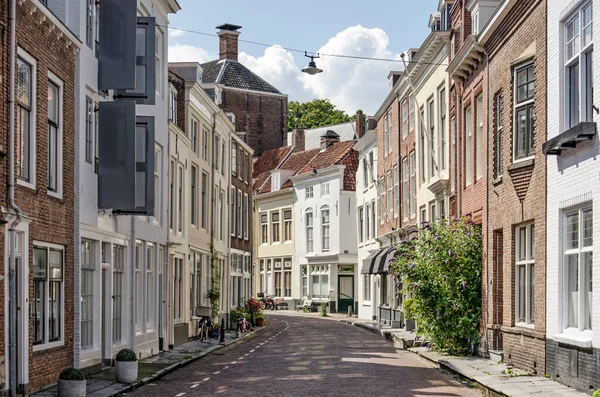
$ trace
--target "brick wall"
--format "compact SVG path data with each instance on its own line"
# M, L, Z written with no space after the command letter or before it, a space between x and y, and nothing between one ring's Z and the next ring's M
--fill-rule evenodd
M254 151L255 157L265 151L285 146L287 138L287 97L283 96L224 88L222 94L221 108L227 113L233 113L235 117L236 132L246 132L245 141Z
M596 348L585 349L559 343L549 339L546 342L546 372L552 379L574 388L586 391L591 394L592 391L600 387L600 351Z
M403 101L409 102L409 95L407 94L399 104L399 125L401 126L399 130L400 148L400 158L399 163L400 169L399 173L400 179L400 218L402 228L407 228L411 226L416 226L418 217L418 204L415 197L415 205L417 208L411 209L409 205L408 211L409 217L408 221L404 221L403 212L403 207L404 203L402 200L403 194L403 185L402 181L403 175L403 171L402 167L404 159L407 159L408 168L407 172L409 177L409 204L410 202L410 160L409 156L411 152L413 152L415 164L415 190L418 189L418 178L416 169L418 165L418 162L416 150L416 132L418 123L416 119L417 110L416 108L414 114L409 114L409 120L408 124L410 130L410 119L415 118L414 131L408 131L406 137L402 137L403 132L402 117L402 105ZM415 216L411 218L411 210L412 210ZM413 194L417 195L416 190Z
M9 8L7 4L0 6L0 98L8 98L8 74L9 70L7 61L9 46L9 39L8 16ZM6 355L5 336L5 313L8 314L8 308L4 308L5 296L5 288L6 284L3 281L0 285L0 325L0 359L0 363L2 370L0 377L0 383L7 383L5 378L6 374L4 364ZM7 152L7 131L6 129L8 125L6 100L0 101L0 141L3 146L3 151ZM2 183L0 186L0 194L3 200L5 199L5 176L7 172L7 160L0 161L0 175L2 178ZM3 249L2 243L5 239L4 228L0 223L0 245ZM5 265L4 261L0 260L0 274L5 275ZM5 200L0 204L5 206Z
M36 119L36 190L16 186L16 201L19 206L32 220L29 230L29 257L32 258L33 240L65 246L64 277L64 298L63 313L64 317L63 346L34 353L32 349L33 321L29 323L30 334L29 347L29 391L34 391L56 382L61 369L73 365L74 279L74 241L73 232L74 228L75 102L75 56L64 40L57 38L58 28L51 34L48 30L48 22L40 22L38 12L31 15L24 5L17 7L17 44L37 60ZM48 156L47 151L47 90L48 72L52 72L64 82L62 109L63 199L51 198L47 193L48 180L47 173ZM8 172L7 156L0 163L0 170L3 180L0 190L0 200L4 206L7 199L6 185ZM8 137L7 124L4 118L6 113L3 100L0 115L0 142L8 151ZM6 58L8 34L2 36L2 75L8 77ZM33 269L30 269L29 290L30 302L33 296ZM4 252L4 238L0 238L0 249ZM0 271L4 274L4 262ZM3 347L4 335L0 339ZM6 93L4 85L2 94ZM3 297L0 302L4 303Z
M232 184L238 191L241 190L243 195L245 192L248 196L248 219L249 223L248 228L248 240L238 237L239 235L236 231L236 233L236 237L231 237L231 248L248 252L252 252L252 227L251 227L253 219L252 202L252 168L253 164L252 157L241 145L238 145L238 161L241 157L245 161L247 160L243 168L250 167L249 174L249 184L241 180L236 176L231 175L231 180ZM227 198L231 192L228 192L226 195ZM239 224L236 221L236 230ZM281 219L281 223L283 226L283 219Z

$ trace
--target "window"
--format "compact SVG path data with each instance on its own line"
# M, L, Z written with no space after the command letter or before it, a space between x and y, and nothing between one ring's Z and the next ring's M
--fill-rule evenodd
M324 196L329 195L330 193L330 189L329 182L325 182L327 183L321 183L320 188L320 193L321 197Z
M383 118L383 150L384 158L387 157L389 150L389 145L390 147L388 128L389 130L388 118L389 114L386 114Z
M95 261L93 248L94 243L86 240L82 240L81 245L81 318L81 347L84 349L93 347L93 342L94 298L93 299Z
M280 185L281 187L280 180L280 174L277 170L277 172L272 173L271 179L272 177L271 184L271 189L273 192L281 190L280 189Z
M177 124L177 92L173 89L172 88L169 92L169 121L175 124Z
M306 212L306 234L307 248L307 252L310 253L314 252L314 248L313 225L313 213L312 209L308 209Z
M362 161L363 165L363 188L367 188L369 184L369 179L368 168L367 159L365 158L364 157Z
M495 158L494 177L497 178L502 175L503 170L502 155L503 155L502 148L502 139L503 123L502 119L503 103L503 99L501 95L497 93L495 100L496 110L495 108L496 115L495 148Z
M202 282L202 259L203 255L199 252L193 251L190 254L190 262L189 266L190 278L190 316L195 316L195 308L202 305L202 297L203 293Z
M370 276L369 274L365 274L364 276L363 274L363 301L364 303L372 301L371 300L371 293Z
M454 192L456 188L456 177L457 173L456 154L456 119L452 117L450 128L451 137L450 162L450 170L451 174L450 178L451 188L451 192Z
M470 186L473 182L472 177L473 164L472 163L472 114L471 107L468 107L465 111L465 169L465 182L466 186Z
M284 209L283 211L284 225L284 241L288 242L292 241L292 210L290 209Z
M434 101L432 98L428 103L428 125L429 131L427 143L430 152L429 157L429 175L432 179L436 174L436 167L435 160L436 156L435 149L435 110Z
M267 213L262 213L260 214L261 232L261 244L268 244L268 217Z
M62 126L60 125L61 105L62 99L60 87L50 80L48 83L48 190L60 194L61 164L60 148L62 148L61 130Z
M239 238L242 238L243 234L243 224L242 203L242 191L238 189L237 208L238 222L238 226L237 233Z
M206 161L208 161L208 134L207 130L203 129L202 140L202 159Z
M565 317L563 323L565 328L573 328L580 331L592 329L593 258L593 213L591 207L586 207L581 209L565 212L565 226L563 267L564 283L566 299Z
M237 143L233 142L231 144L231 173L233 176L237 176Z
M329 297L329 266L325 265L321 265L315 266L311 266L312 290L312 298L316 298L325 299Z
M250 157L249 153L245 152L244 159L245 167L244 180L246 184L249 184L251 163L250 161Z
M302 265L304 266L301 266L302 289L302 297L308 297L308 282L307 265Z
M174 194L175 172L175 164L172 159L170 163L169 178L170 178L169 185L169 228L174 231L174 214L175 198Z
M427 220L427 208L424 206L423 205L420 209L420 221L422 222L426 222Z
M439 166L442 171L446 169L447 156L446 152L447 142L447 135L446 122L447 118L446 95L446 89L442 87L439 91L439 123L440 121L439 130Z
M241 146L242 145L238 146L239 153L238 154L238 176L240 180L243 180L244 174L244 153Z
M220 216L219 227L219 240L223 242L223 233L225 221L224 214L224 205L225 197L226 193L222 188L219 193L219 212Z
M155 257L155 247L151 244L147 244L146 271L146 300L145 298L146 306L146 329L154 329L155 298L154 294L156 289L154 281Z
M389 155L393 150L392 140L393 132L393 118L391 109L388 113L387 120L388 126L387 130L388 134L387 142L388 140L388 150L387 154Z
M192 149L194 153L198 154L198 122L196 119L192 119L191 122L191 141Z
M284 290L283 288L284 297L291 297L291 286L292 264L291 259L287 258L285 259L284 260L284 269L283 273L284 277Z
M54 342L60 343L63 339L64 305L63 279L64 257L64 248L56 246L38 245L34 244L33 251L33 287L34 293L32 306L33 328L33 345L40 345L52 344Z
M160 96L162 89L163 82L162 75L162 65L161 61L162 47L162 41L163 33L157 26L155 34L156 38L155 43L155 83L156 93Z
M204 172L202 173L201 190L201 212L202 210L201 219L201 227L206 230L207 228L207 223L208 207L207 209L208 201L207 193L208 179L208 175Z
M220 161L219 160L220 140L218 136L216 136L213 143L214 143L214 148L213 146L214 151L213 160L215 169L218 170L219 168Z
M85 122L86 127L85 134L85 161L92 164L93 148L94 122L93 124L94 119L95 107L93 101L88 97L86 97L86 118Z
M437 209L436 202L434 201L429 204L429 212L430 216L429 218L431 222L434 222L437 218Z
M402 193L403 219L408 219L409 217L409 173L408 158L404 158L402 162Z
M112 285L113 291L112 295L113 313L113 329L112 336L114 345L122 341L122 328L123 290L123 279L126 247L114 245L113 248L113 281Z
M154 221L154 224L160 226L161 224L161 216L162 212L161 201L161 193L162 193L160 177L162 169L161 165L162 163L162 157L161 153L162 151L160 146L156 146L154 153L154 213L153 217Z
M183 192L184 176L183 167L179 166L178 169L178 231L183 233L183 207L184 203L183 196Z
M415 129L415 101L414 97L411 93L409 96L409 133L412 133Z
M244 193L244 210L243 208L244 214L244 234L243 232L244 239L248 240L249 238L249 199L248 194ZM285 212L284 214L284 219L285 217Z
M371 178L370 179L370 183L371 183L375 182L375 178L376 178L375 174L374 163L374 150L372 150L369 154L369 170Z
M425 125L424 123L425 119L424 110L425 109L421 108L420 113L420 139L419 143L420 155L419 162L420 178L420 182L423 183L426 181L425 164L426 144L425 129Z
M35 121L32 116L32 114L35 103L33 84L35 80L34 74L35 68L20 57L18 57L16 66L17 70L16 93L17 111L15 121L16 122L15 129L16 133L15 142L15 150L17 163L16 176L26 182L32 182L33 178L33 151L35 146L34 137L32 133L35 129Z
M376 205L375 200L372 200L371 205L371 234L372 238L375 238L376 236Z
M364 240L364 212L363 207L359 207L358 210L358 227L359 243L362 243Z
M231 187L230 202L230 218L231 222L230 225L230 232L232 236L236 236L236 227L237 223L236 218L236 205L237 191L235 187ZM265 240L263 243L266 242Z
M479 34L479 13L477 12L472 14L472 34L475 35Z
M330 248L330 237L329 239L330 224L329 207L325 206L321 208L321 215L322 237L322 251L328 251Z
M191 192L191 224L197 227L198 223L198 194L197 190L198 178L198 170L196 166L192 165L191 170L191 184L190 188Z
M394 202L393 208L394 218L398 218L400 210L400 184L399 169L397 164L393 169L393 178L394 188L393 197L394 197L393 204Z
M483 107L482 94L476 100L476 132L475 141L476 149L475 147L476 177L477 181L482 178L483 174L482 160L483 156L482 144L483 134L483 119L482 115Z
M221 174L224 175L225 175L225 156L226 158L225 151L225 142L222 143L221 154Z
M272 212L271 215L272 238L272 243L276 243L280 242L280 215L279 211L275 212Z
M515 122L516 126L515 131L515 160L522 159L527 157L533 155L533 135L534 91L535 82L534 69L534 64L529 64L515 69Z
M593 84L592 79L593 75L592 62L593 51L592 40L592 28L593 22L592 3L588 2L579 9L575 13L565 24L565 39L566 45L565 68L565 103L566 107L565 112L567 129L573 127L580 122L593 120Z
M365 228L364 226L365 232L365 241L370 241L371 237L370 233L371 223L371 210L370 212L371 207L369 203L367 203L364 208L365 208Z
M384 183L384 179L382 176L379 180L379 218L380 224L383 224L386 218L387 210L385 207L385 196L386 192Z
M516 253L515 290L516 323L525 325L534 323L534 310L535 262L534 258L535 250L535 233L534 224L516 227L515 243Z
M393 175L391 171L388 171L386 175L386 209L387 207L386 216L386 221L389 222L391 217L393 216L394 209L392 205L393 201L393 196L392 198L393 190Z
M135 249L135 294L136 302L144 302L143 297L142 265L143 261L143 257L142 244L137 241ZM143 304L136 305L135 314L135 328L138 332L142 330L143 312Z
M305 197L306 199L315 197L314 196L313 193L313 187L311 186L305 188Z
M86 45L91 49L93 49L94 41L94 27L96 7L96 0L87 0L86 13Z
M402 103L402 138L406 138L409 132L408 110L408 103L405 99Z
M415 154L413 150L409 155L409 173L410 179L409 190L410 208L411 218L416 218L416 177L415 170L416 172L415 161Z
M183 313L183 262L183 258L174 258L174 294L174 298L173 300L174 304L173 315L174 319L178 320L182 319Z

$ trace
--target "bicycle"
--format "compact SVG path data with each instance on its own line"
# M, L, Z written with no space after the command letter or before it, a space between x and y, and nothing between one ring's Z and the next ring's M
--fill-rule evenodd
M262 311L263 310L274 310L275 306L274 301L271 296L267 296L266 297L265 292L260 292L256 295L258 296Z
M252 331L253 329L253 328L252 324L248 321L247 321L245 317L243 317L237 322L239 322L241 333L243 333L247 331Z
M199 322L198 326L200 330L200 341L202 342L206 340L210 341L211 339L209 336L209 329L210 329L215 326L214 325L211 318L209 317L202 317L200 321Z

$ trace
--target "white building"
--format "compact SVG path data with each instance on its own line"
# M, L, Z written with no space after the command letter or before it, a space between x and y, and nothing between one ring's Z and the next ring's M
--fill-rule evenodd
M600 144L597 135L598 112L596 107L598 94L594 92L593 81L600 79L600 60L593 48L592 21L600 21L600 2L594 1L565 2L558 0L549 0L547 6L548 67L547 123L548 140L542 147L547 156L547 237L546 372L565 384L587 391L589 385L597 386L600 382L600 305L595 304L600 300L600 267L594 259L600 257L600 245L593 243L600 231L600 185L598 179Z
M377 302L378 298L376 284L376 276L369 274L370 259L364 264L369 255L379 250L379 244L376 239L377 227L376 223L377 217L377 208L376 201L378 197L376 184L377 178L377 135L375 130L370 130L358 140L354 147L359 156L359 166L356 178L356 198L358 257L358 263L361 270L358 276L358 289L357 293L358 303L358 318L372 320L377 317Z
M302 292L300 296L310 298L314 302L328 303L330 311L347 311L349 305L356 311L357 296L358 252L356 218L355 180L358 163L358 155L352 148L355 142L339 142L339 135L328 132L322 136L320 153L316 156L295 176L291 178L294 184L294 233L295 237L293 272L299 276L295 281L295 288Z
M99 3L91 0L68 0L66 22L83 42L79 58L77 96L78 112L76 118L79 133L76 145L76 218L75 238L80 248L75 254L76 266L76 301L81 300L80 308L76 305L75 322L75 366L84 367L108 363L121 348L130 347L143 357L155 354L164 347L166 324L166 256L167 231L166 221L168 129L167 120L167 82L168 14L178 12L180 8L176 0L139 0L137 8L137 16L154 17L156 23L155 36L156 96L154 105L136 105L136 116L153 118L155 129L155 188L154 217L113 215L108 211L99 211L98 174L99 141L98 104L111 98L113 91L101 91L98 87L98 52L101 45L99 41Z

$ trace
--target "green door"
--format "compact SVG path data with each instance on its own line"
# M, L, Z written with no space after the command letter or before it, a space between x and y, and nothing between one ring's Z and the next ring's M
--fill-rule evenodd
M338 313L347 313L348 307L352 307L354 311L354 275L338 275Z

